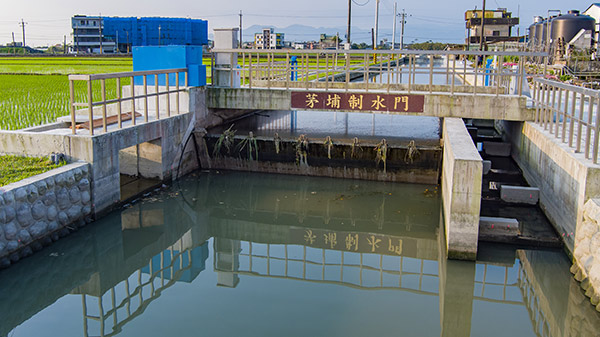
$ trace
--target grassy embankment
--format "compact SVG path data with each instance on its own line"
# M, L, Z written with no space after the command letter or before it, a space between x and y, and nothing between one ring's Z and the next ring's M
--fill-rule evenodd
M66 163L62 162L57 165L48 158L18 157L20 156L0 156L0 187L39 174L43 173L55 168L65 165Z

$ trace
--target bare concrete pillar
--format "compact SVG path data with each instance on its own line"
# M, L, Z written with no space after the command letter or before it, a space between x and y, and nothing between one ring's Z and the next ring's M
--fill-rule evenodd
M475 262L448 260L444 250L446 246L446 238L440 233L438 237L438 255L439 293L440 327L441 329L440 336L445 337L471 337L471 328L476 266Z
M445 226L447 255L450 259L475 260L477 251L483 168L483 162L461 118L444 118L443 127L443 153L442 176L442 196Z
M240 85L239 75L236 77L235 69L237 68L238 54L236 53L222 53L216 52L215 55L212 82L213 80L213 86L230 87L239 87ZM238 28L224 28L220 29L214 29L214 50L225 50L238 48Z

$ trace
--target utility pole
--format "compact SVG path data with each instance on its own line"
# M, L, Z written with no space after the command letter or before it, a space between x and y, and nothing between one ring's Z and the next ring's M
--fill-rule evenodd
M67 53L66 42L66 35L64 35L63 46L63 54L66 54Z
M394 6L393 21L393 31L392 44L391 49L393 50L395 49L396 27L396 22L398 14L397 13L397 2L394 2Z
M483 0L482 15L481 22L481 26L480 45L480 51L483 51L485 42L485 16L486 0Z
M242 25L242 16L243 18L242 10L240 10L239 15L239 48L243 48L243 42Z
M16 53L16 46L14 32L12 32L13 49L13 53L17 54Z
M347 34L347 38L346 36L348 46L350 46L351 42L350 36L351 32L351 4L352 0L348 0L348 15ZM350 50L350 47L349 48Z
M372 41L373 48L374 50L376 49L375 40L375 33L373 28L371 29Z
M22 28L23 45L24 48L26 46L25 31L25 25L28 24L23 21L23 20L23 18L19 24Z
M376 0L376 4L375 23L375 31L373 39L374 39L373 48L375 50L377 49L378 37L378 26L379 10L379 6L380 0Z
M400 13L401 19L401 34L400 49L403 50L404 48L404 37L405 25L406 21L405 20L408 15L403 8L401 15Z

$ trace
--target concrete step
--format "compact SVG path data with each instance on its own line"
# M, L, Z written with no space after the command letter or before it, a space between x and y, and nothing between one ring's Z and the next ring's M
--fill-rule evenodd
M510 143L502 142L498 142L487 141L483 142L483 148L486 154L491 156L508 157L510 156L511 152L511 145Z
M494 236L510 237L515 238L521 234L518 220L513 218L489 217L481 216L479 222L479 236L496 237Z
M534 205L538 203L539 199L539 188L533 187L514 186L508 185L502 185L500 188L501 199L506 202L513 203L525 204Z

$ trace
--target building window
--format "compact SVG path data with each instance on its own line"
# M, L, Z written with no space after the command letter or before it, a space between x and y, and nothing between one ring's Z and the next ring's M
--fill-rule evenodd
M493 31L493 36L500 36L500 31Z

